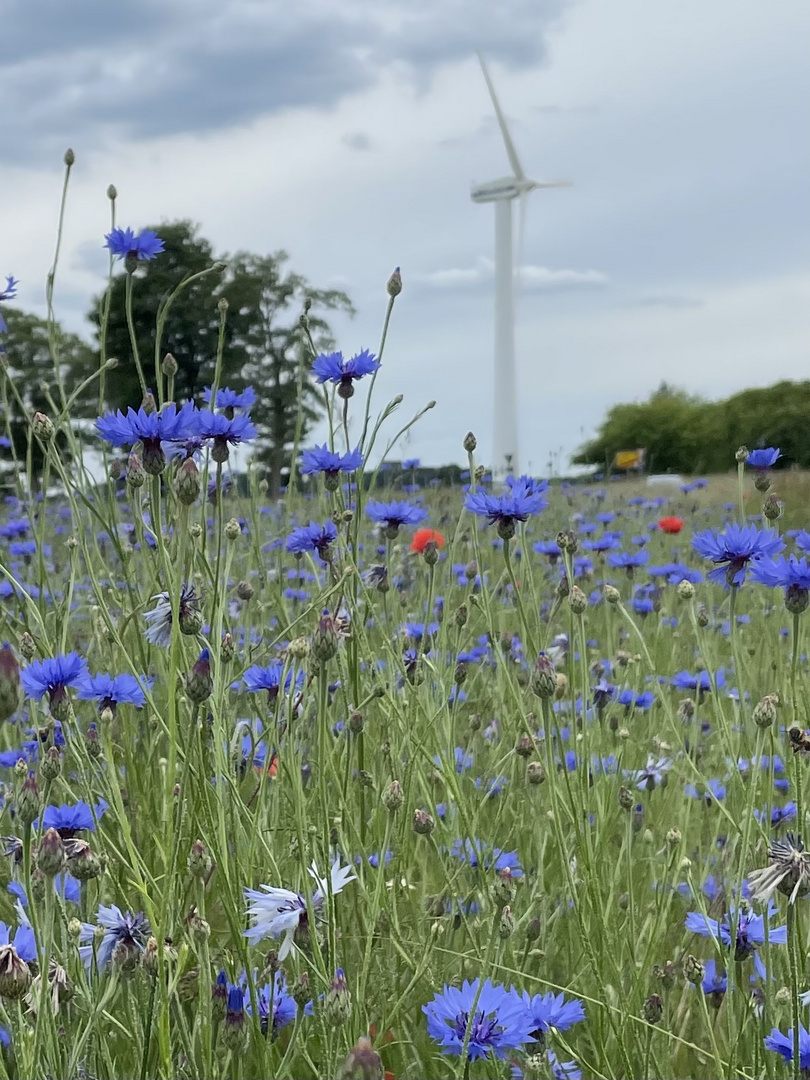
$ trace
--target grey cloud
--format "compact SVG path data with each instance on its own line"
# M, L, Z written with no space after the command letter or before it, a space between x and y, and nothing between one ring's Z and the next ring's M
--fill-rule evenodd
M374 144L371 138L367 134L360 132L348 133L341 140L344 145L351 149L359 151L369 151L374 148Z
M515 272L516 288L520 291L563 291L587 288L602 288L608 283L607 276L595 270L552 269L527 263ZM478 256L471 266L447 268L414 276L415 284L433 290L445 292L465 291L484 288L491 290L494 273L494 263L489 257Z
M247 123L278 109L307 106L328 107L374 83L388 66L396 65L424 90L440 66L466 57L481 45L492 59L521 67L545 60L545 32L562 10L567 0L508 0L493 6L486 0L445 0L443 4L417 7L402 0L382 7L371 0L348 0L339 6L326 0L308 0L295 6L275 0L262 4L239 0L223 5L210 0L173 0L173 4L128 0L102 4L94 0L74 0L68 5L58 0L18 0L4 17L0 51L0 91L4 105L4 157L9 162L31 161L60 152L69 143L86 150L111 135L145 138L221 129Z

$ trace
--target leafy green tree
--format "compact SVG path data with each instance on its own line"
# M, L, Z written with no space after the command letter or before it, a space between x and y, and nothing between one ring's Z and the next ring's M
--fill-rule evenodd
M77 335L65 332L57 325L50 330L47 321L33 314L14 307L6 307L3 314L8 327L3 339L4 352L0 357L0 389L3 421L0 432L14 447L3 447L3 471L8 473L15 456L22 468L26 468L30 430L30 422L35 412L40 411L51 416L61 408L58 382L61 375L67 397L97 369L97 361L91 348ZM92 383L71 405L70 414L76 434L81 437L83 425L74 422L96 416L97 387ZM42 452L37 440L31 440L32 472L36 477L42 472ZM66 440L62 439L59 449L64 458L69 453Z
M320 391L309 376L311 350L298 322L305 299L309 299L308 330L317 351L327 351L336 347L329 325L320 312L337 311L354 314L348 295L340 291L311 289L303 277L286 269L287 255L281 251L265 257L240 252L229 261L229 275L221 293L229 302L228 321L234 335L233 348L244 360L239 381L255 386L258 400L250 412L260 436L259 460L266 465L271 494L278 494L296 433L302 438L319 414L322 399Z
M187 221L179 221L152 227L164 241L165 251L135 270L132 283L132 323L147 386L155 381L156 326L161 310L165 315L158 359L170 351L178 365L173 394L177 401L200 400L201 391L213 381L220 336L222 332L222 362L220 384L239 390L253 383L259 400L250 412L259 432L258 456L267 466L271 491L278 493L297 427L302 438L318 415L320 399L309 377L310 353L298 320L306 298L310 299L309 329L317 350L334 348L334 342L324 311L354 312L348 297L338 290L313 290L302 276L286 269L287 255L282 251L265 256L242 252L219 259L220 271L204 273L218 262L211 243L199 235L198 227ZM137 407L142 396L126 315L126 273L116 273L111 289L105 346L106 356L116 356L121 363L105 386L109 406L116 408ZM104 304L104 296L97 298L90 314L100 343ZM188 282L166 310L164 305L181 282ZM228 301L223 325L221 300Z

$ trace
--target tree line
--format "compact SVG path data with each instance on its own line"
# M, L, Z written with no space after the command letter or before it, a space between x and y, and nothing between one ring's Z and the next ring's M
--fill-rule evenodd
M220 384L239 390L253 384L258 397L250 413L259 434L254 453L265 467L272 491L278 491L298 423L302 439L321 411L321 393L309 376L311 354L298 324L305 299L309 299L309 332L318 351L330 351L336 346L328 318L331 313L355 314L348 295L339 290L314 288L304 277L290 269L284 250L263 256L247 252L221 256L190 221L176 221L152 227L164 242L164 251L154 260L140 264L133 281L132 318L137 348L148 380L154 364L156 326L159 309L179 285L220 262L223 271L196 277L178 294L169 309L162 334L160 357L170 352L176 363L174 400L201 402L202 392L214 377L218 348L222 349ZM108 409L138 407L142 398L125 308L125 273L115 272L107 302L106 291L93 299L87 316L93 330L93 344L17 307L5 307L4 366L16 393L8 395L8 431L19 460L26 460L30 416L37 410L50 413L48 387L56 378L55 361L65 386L73 390L98 369L101 359L102 323L106 323L105 356L118 358L119 364L104 380L104 402L99 402L99 382L93 382L71 407L72 420L95 419L101 406ZM221 309L223 300L227 302L224 324Z
M741 445L752 449L769 446L780 447L782 452L781 467L792 465L810 468L810 381L781 381L769 387L748 389L720 401L710 401L664 383L644 402L617 404L608 411L595 437L584 444L573 458L575 464L595 465L608 470L618 450L646 448L646 469L650 472L676 472L688 474L722 472L735 467L735 452Z

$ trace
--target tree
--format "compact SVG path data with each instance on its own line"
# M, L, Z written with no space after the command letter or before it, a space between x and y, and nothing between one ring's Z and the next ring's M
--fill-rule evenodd
M11 441L13 448L5 448L4 455L7 461L17 458L22 468L26 467L31 419L36 411L40 411L54 418L54 412L62 408L57 384L61 375L67 397L97 369L97 361L91 348L76 335L64 332L58 325L49 328L48 322L31 313L13 307L3 310L8 332L3 337L4 352L0 358L0 388L5 424L0 433ZM93 383L71 404L70 421L82 420L96 415L97 389ZM39 443L34 439L31 444L32 471L35 476L41 475L43 458ZM64 460L70 455L67 440L60 436L59 448ZM81 438L81 426L74 424L74 432Z
M179 366L174 381L174 399L200 401L202 390L213 382L221 324L220 300L227 300L220 384L238 390L254 382L259 401L250 412L259 432L258 458L267 463L271 490L277 494L298 422L302 437L318 415L319 399L308 376L309 355L302 370L301 407L298 411L298 384L305 340L298 320L306 298L310 298L309 328L317 349L334 348L332 334L322 311L354 312L348 297L338 290L313 290L302 276L286 270L287 254L281 250L266 257L244 252L218 259L223 270L202 274L218 262L211 243L199 235L199 228L186 220L151 227L164 240L164 252L137 268L132 280L132 318L139 355L148 387L155 381L155 336L159 310L181 282L203 273L180 291L168 310L160 344L160 356L170 351ZM142 397L126 315L126 273L119 273L112 282L107 325L106 356L116 356L121 364L106 386L109 407L137 407ZM90 314L100 343L104 296L97 298Z
M609 465L618 450L641 447L647 448L647 460L650 471L670 470L687 473L724 471L733 467L736 449L744 445L751 449L766 446L780 447L782 453L781 466L795 464L810 468L810 428L806 420L810 413L810 382L783 381L770 387L749 389L717 402L709 402L662 384L646 402L615 405L610 409L595 438L584 445L573 459L575 463Z
M245 358L241 379L258 388L258 401L250 412L260 436L259 460L267 465L271 494L279 493L283 471L287 464L297 430L302 438L320 411L321 395L309 376L311 352L298 322L306 298L311 302L308 318L310 335L317 351L333 350L335 344L328 324L318 311L342 311L353 315L353 308L346 293L336 290L318 290L310 288L302 276L286 270L287 253L280 251L265 257L240 252L230 260L228 279L221 293L229 301L228 321L234 331L234 349Z

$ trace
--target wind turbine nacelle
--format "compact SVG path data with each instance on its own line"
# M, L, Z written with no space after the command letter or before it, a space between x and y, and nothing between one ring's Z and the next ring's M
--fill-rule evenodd
M473 186L471 193L472 201L479 203L509 200L519 197L534 187L533 182L520 179L516 177L508 177Z

